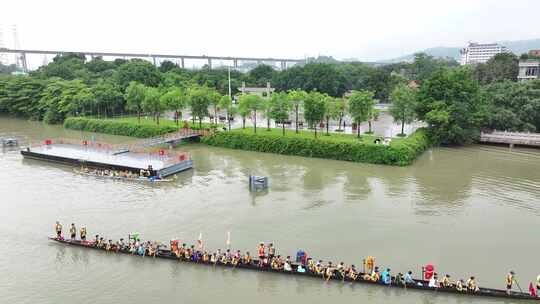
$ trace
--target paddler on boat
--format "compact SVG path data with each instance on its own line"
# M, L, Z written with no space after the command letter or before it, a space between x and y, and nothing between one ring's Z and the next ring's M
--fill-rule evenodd
M375 265L375 257L371 256L369 256L364 260L365 268L366 273L372 273L374 269Z
M392 280L391 279L391 270L392 269L388 268L381 274L381 281L386 285L390 285Z
M414 279L412 275L412 271L408 271L406 275L405 276L405 283L408 284L415 284L415 283Z
M56 221L55 228L56 233L57 235L57 239L61 239L62 230L62 226L59 221Z
M258 248L259 266L262 267L264 266L265 252L265 248L264 243L261 242L258 247Z
M80 237L81 241L86 241L86 236L87 234L86 227L82 226L80 229Z
M464 291L464 283L463 279L461 279L457 281L456 284L456 290L460 291L460 292Z
M380 279L379 267L375 266L371 274L365 274L364 276L364 280L375 282L378 282Z
M475 292L479 291L479 288L477 284L476 280L474 276L471 276L467 281L466 283L467 289L470 292Z
M314 268L314 272L318 275L322 275L323 271L322 260L320 260L315 264Z
M116 252L120 252L118 251L123 250L125 249L125 245L124 240L123 238L119 238L121 239L117 242L116 247Z
M353 281L355 281L357 279L358 275L358 273L355 268L355 265L353 264L347 269L346 274L349 279Z
M250 255L249 251L247 251L244 256L243 258L243 262L242 263L246 265L251 265L252 261L252 257Z
M238 251L236 253L232 255L231 262L231 263L233 266L237 266L240 262L240 259L241 255L240 250L236 250Z
M402 273L398 273L395 278L395 282L398 286L405 285L405 281L404 277Z
M273 244L274 243L269 243L268 248L268 254L269 260L272 260L275 256L275 252L276 254L275 248Z
M287 272L291 272L292 270L291 260L290 256L287 256L287 257L284 264L283 269L283 270Z
M105 250L108 251L110 251L112 249L113 245L113 244L111 239L109 239L105 246Z
M450 275L448 274L446 274L440 281L440 287L446 288L450 288L453 287L453 284L450 279Z
M530 282L529 285L529 292L532 297L537 297L537 292L534 285L533 286L533 282Z
M70 227L70 236L72 240L75 240L76 238L77 230L74 223L72 223Z
M516 280L514 276L515 275L514 271L510 271L506 276L506 290L507 294L510 294L511 292L512 287L514 282L516 282Z
M537 294L540 295L540 275L537 276L536 286Z
M429 280L428 285L428 287L433 288L437 288L440 286L437 283L438 276L436 272Z
M345 266L344 262L341 262L337 265L336 269L336 273L339 277L340 279L344 280L345 278Z
M326 281L330 280L333 277L335 268L334 267L331 261L329 261L323 273L323 278L324 280L326 276Z

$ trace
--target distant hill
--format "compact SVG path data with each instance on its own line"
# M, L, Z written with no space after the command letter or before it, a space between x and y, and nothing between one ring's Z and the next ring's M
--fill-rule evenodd
M540 39L533 39L529 40L507 41L500 41L496 43L504 45L510 49L514 54L519 55L527 52L532 49L540 49ZM449 57L458 60L460 56L459 52L462 47L436 47L430 48L418 52L423 52L429 55L439 58L445 58ZM408 54L410 55L403 56L396 58L388 60L384 60L381 62L395 62L412 61L414 57L414 54Z

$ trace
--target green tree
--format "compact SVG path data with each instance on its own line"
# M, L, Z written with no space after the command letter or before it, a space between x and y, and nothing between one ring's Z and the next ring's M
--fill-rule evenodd
M330 96L326 95L324 98L325 112L324 117L326 121L326 134L329 135L329 128L330 120L333 119L339 119L343 109L341 108L343 104L341 101L343 99L339 98L334 98Z
M304 101L304 117L308 124L314 128L314 133L316 139L317 136L317 125L323 120L325 113L326 108L325 105L325 95L318 92L310 92L307 97Z
M240 96L240 98L239 103L243 109L249 109L250 112L253 113L254 125L254 133L256 133L257 129L257 112L258 110L262 110L264 107L264 102L262 98L260 96L252 94L244 94Z
M241 116L242 120L242 129L245 129L246 119L250 114L251 113L251 109L248 107L248 103L244 102L239 102L237 108L237 111L240 116Z
M118 86L111 82L100 79L96 85L92 87L92 93L95 95L97 115L101 115L102 112L106 116L115 112L115 110L119 110L123 109L124 105L124 97L120 90Z
M110 70L114 70L116 67L114 63L110 61L103 60L103 58L101 57L95 57L90 61L85 64L85 68L89 71L96 74L105 72Z
M458 144L458 145L470 143L477 139L480 133L480 128L487 119L486 105L481 97L478 84L473 78L470 71L466 69L457 69L455 70L444 70L435 73L433 77L423 83L418 93L416 113L418 118L428 124L430 135L433 140L445 144Z
M141 113L143 109L143 105L145 98L146 87L142 84L132 81L126 89L125 97L126 101L126 109L132 111L137 111L138 123L140 122Z
M39 103L44 112L44 121L48 123L61 123L69 115L75 115L86 112L92 107L95 102L95 97L89 87L80 80L71 80L69 81L57 79L57 80L50 82L42 93Z
M337 118L338 120L338 125L339 123L338 130L338 131L342 131L341 130L343 119L345 116L347 112L347 99L343 98L336 98L335 101L335 110L337 114L336 120Z
M161 103L166 106L166 108L170 109L175 111L175 117L174 115L175 121L177 126L179 126L179 121L182 116L182 111L188 104L188 98L183 90L179 88L173 88L175 87L169 89L166 93L161 96Z
M212 105L214 113L213 114L214 118L213 122L217 125L218 119L219 101L220 102L222 95L219 94L219 92L213 89L209 89L208 96L210 100L210 104Z
M231 98L227 95L223 95L220 100L219 102L219 106L220 108L225 110L227 115L228 129L230 132L231 128L231 121L234 117L235 111L236 113L236 109L233 105Z
M161 62L159 67L159 71L163 73L165 73L172 70L180 68L179 67L179 66L171 61L167 60Z
M335 97L342 96L346 91L344 78L337 68L335 64L321 63L310 63L303 66L295 66L285 70L276 75L273 82L276 88L282 91L286 91L296 89L311 91L315 90L319 92L328 94Z
M298 127L298 123L299 109L302 104L307 97L307 93L305 91L301 90L292 90L288 91L288 97L292 104L294 108L295 114L295 132L299 134Z
M21 76L5 76L0 78L0 112L18 116L23 116L38 120L42 119L46 109L40 105L39 101L45 88L47 85L47 81L36 78Z
M212 93L210 91L207 87L202 87L196 86L189 89L189 102L191 110L191 113L194 118L197 117L199 121L199 128L202 128L202 120L209 115L208 107L210 106Z
M283 92L273 93L271 99L269 107L269 117L277 123L282 123L282 130L284 136L285 134L285 123L289 118L289 112L291 111L292 105L287 94Z
M143 109L146 111L152 113L157 125L159 125L161 113L166 109L166 104L162 101L161 97L162 95L159 89L151 87L146 87L145 94L144 92Z
M506 80L501 82L494 83L483 87L482 91L484 98L488 103L489 111L489 119L484 126L489 129L504 130L519 132L538 132L540 129L540 80L529 81L524 83L519 83Z
M349 102L349 112L357 126L357 135L360 139L360 127L361 123L367 120L375 104L374 98L374 93L366 90L360 91L353 91L349 97L348 104Z
M373 107L372 107L368 115L368 131L364 133L369 134L373 134L372 127L372 123L378 119L380 115L380 110Z
M9 75L14 72L18 71L18 69L16 65L14 64L5 65L1 63L0 64L0 74L4 74Z
M519 58L515 55L511 53L502 53L496 55L490 59L484 64L480 64L476 65L474 72L475 78L482 84L489 84L504 81L504 80L517 81L517 77L519 72Z
M255 69L250 70L247 76L248 83L255 86L262 86L266 87L267 83L272 81L273 77L275 77L276 73L276 72L272 66L261 64L254 68Z
M115 78L117 83L122 89L126 89L129 84L133 81L152 87L156 87L160 84L161 80L161 76L157 68L151 63L147 61L140 59L132 59L126 63L119 66L115 73Z
M391 95L391 99L392 103L389 110L390 113L396 122L401 122L401 132L398 136L405 136L404 129L405 123L411 123L415 120L416 116L415 110L416 108L416 98L417 90L407 85L400 85L394 89Z

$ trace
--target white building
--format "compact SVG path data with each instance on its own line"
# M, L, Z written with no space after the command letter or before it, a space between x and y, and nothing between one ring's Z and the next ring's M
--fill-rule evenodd
M538 79L540 70L540 60L530 59L528 60L520 60L519 64L519 68L518 81L522 82L530 80Z
M505 46L494 43L488 44L469 43L469 45L460 51L461 57L460 63L463 65L482 63L486 63L490 59L497 54L510 52Z

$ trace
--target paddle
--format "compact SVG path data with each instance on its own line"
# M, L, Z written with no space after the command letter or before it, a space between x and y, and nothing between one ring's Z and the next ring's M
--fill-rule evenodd
M523 291L518 282L517 279L514 279L514 280L520 291L521 292L523 293Z

